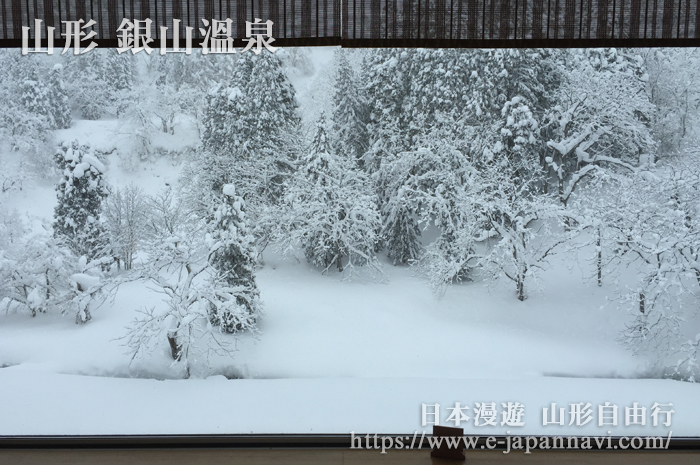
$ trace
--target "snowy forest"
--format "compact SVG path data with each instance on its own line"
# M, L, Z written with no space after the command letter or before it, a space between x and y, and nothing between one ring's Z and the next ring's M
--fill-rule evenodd
M369 49L365 50L289 48L259 55L137 54L97 49L80 56L23 56L13 48L0 51L0 161L0 373L33 365L55 373L165 379L202 378L217 374L230 378L370 376L384 369L379 365L335 367L354 350L377 350L380 357L428 347L421 334L446 347L479 353L475 326L490 332L501 353L525 351L531 372L588 377L658 378L697 382L700 376L700 51L694 49ZM403 362L386 376L457 376L447 363L416 372ZM469 368L472 376L510 370L487 358ZM576 339L576 356L562 339L549 349L540 346L549 335Z

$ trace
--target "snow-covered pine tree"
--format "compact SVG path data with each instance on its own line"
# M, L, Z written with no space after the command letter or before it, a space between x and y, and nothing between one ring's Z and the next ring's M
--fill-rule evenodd
M408 262L417 258L420 248L420 232L415 215L415 207L406 203L404 199L395 196L401 192L396 187L396 180L392 178L395 168L391 165L400 159L400 154L411 149L412 117L409 100L411 89L411 79L418 65L413 59L416 51L409 50L389 49L367 56L363 68L366 85L367 99L370 105L369 147L363 158L364 169L370 175L377 195L379 208L382 214L381 240L395 264Z
M410 82L410 90L407 100L406 110L410 115L412 140L436 130L450 130L457 135L461 131L462 118L468 102L468 80L470 75L469 60L465 60L463 55L476 53L471 50L437 49L419 49L415 51L415 69Z
M87 54L75 56L70 55L66 74L69 93L73 96L73 102L81 112L83 118L90 120L97 120L108 111L110 104L110 88L106 81L107 77L105 66L108 51L96 49Z
M1 50L0 55L0 94L4 96L0 100L0 164L3 168L0 172L0 192L21 189L25 180L35 175L48 176L53 169L52 154L53 144L49 142L52 135L47 112L45 87L38 79L44 75L44 62L34 55L24 56L12 53L8 50Z
M283 251L288 252L297 244L301 244L308 262L327 270L334 265L340 271L347 270L351 273L355 266L368 265L370 269L379 270L375 252L379 219L375 199L365 174L352 166L352 162L335 155L328 137L323 114L317 123L315 137L307 154L302 157L298 175L293 179L284 200L285 214L279 230Z
M45 120L47 126L50 126L49 112L47 94L47 90L39 75L39 70L37 66L28 65L23 67L23 71L25 74L20 77L19 95L21 104L24 110L31 115Z
M411 127L410 114L406 109L410 88L411 77L414 71L414 63L412 59L415 51L398 49L384 49L366 56L363 65L362 81L365 82L366 96L370 106L370 122L368 126L369 136L369 147L364 156L364 168L371 175L378 171L384 158L390 155L395 155L409 148L411 144L409 129Z
M542 134L541 124L545 110L551 107L553 93L560 79L552 62L557 59L557 53L544 50L499 49L495 50L480 50L467 58L472 71L469 82L468 117L473 119L480 128L475 139L471 144L472 154L487 161L504 157L516 168L515 173L524 179L536 171L546 169L546 141Z
M298 142L300 118L297 112L295 92L284 71L280 59L273 54L268 53L253 57L253 64L247 87L243 90L247 107L246 115L248 130L242 135L246 137L248 153L257 161L255 165L259 184L259 194L268 203L275 203L283 193L287 177L292 172L291 161L296 156L295 152Z
M63 79L63 66L60 64L55 64L49 74L48 81L46 86L47 102L47 107L51 129L66 129L71 126L72 120L70 105L67 91L66 91Z
M369 120L368 106L354 70L346 55L351 52L339 48L335 53L336 69L335 90L333 102L334 108L332 119L336 153L361 163L363 157L368 147L367 125Z
M119 54L116 50L107 50L104 59L104 77L105 85L108 91L108 96L109 104L114 112L119 116L124 110L126 105L129 105L129 93L135 84L134 57L128 53Z
M106 167L93 155L89 146L80 145L77 140L70 143L65 142L60 144L54 158L61 175L60 179L56 187L58 202L54 211L54 236L63 239L76 256L84 256L91 261L102 256L105 251L106 234L100 219L103 201L107 194L103 178Z
M233 184L228 184L223 187L219 205L209 226L208 240L210 249L209 259L213 269L212 279L218 292L217 298L210 302L210 318L213 324L218 325L223 332L231 333L247 329L254 325L261 312L260 298L254 275L257 253L255 249L255 241L246 224L245 201L236 194Z
M44 149L43 144L48 141L50 125L46 97L46 89L41 79L42 72L41 61L35 56L24 56L4 55L2 82L3 91L7 97L2 100L2 110L0 127L4 133L4 138L9 144L11 150L20 152L35 158Z
M207 91L202 118L202 146L192 161L185 166L182 178L184 190L184 198L194 211L209 212L216 208L218 198L222 195L223 185L236 182L239 194L245 197L252 190L249 169L243 169L248 161L238 154L244 141L242 126L250 115L245 114L246 109L242 97L242 89L250 75L253 60L247 55L241 55L235 61L236 65L225 81L216 84ZM167 83L167 79L163 78L162 83ZM163 69L168 68L164 62Z
M293 162L299 142L300 119L297 113L294 90L283 71L280 60L272 54L262 54L258 56L244 55L235 68L228 84L215 87L209 93L203 120L202 148L193 163L187 167L183 179L187 192L187 201L203 212L211 212L215 208L223 186L227 184L234 184L238 195L245 199L254 234L262 250L269 237L270 227L274 221L267 221L263 216L281 197L293 168Z
M229 157L243 145L251 131L246 125L246 118L254 118L254 114L246 114L248 107L243 99L243 90L251 76L253 58L244 54L236 59L236 64L231 75L226 77L226 80L218 83L208 91L202 123L202 146L205 151ZM219 188L220 189L227 182L223 182Z

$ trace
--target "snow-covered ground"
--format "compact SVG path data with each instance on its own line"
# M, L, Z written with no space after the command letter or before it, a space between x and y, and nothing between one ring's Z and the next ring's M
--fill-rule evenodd
M583 280L591 272L572 262L571 257L554 256L551 268L542 274L543 289L536 293L534 285L526 302L516 300L512 282L484 283L479 281L453 286L440 301L413 269L383 263L387 282L345 281L336 273L325 276L302 260L283 260L270 250L256 276L266 310L257 339L245 334L237 342L236 357L213 360L211 371L183 381L171 368L166 347L147 359L131 360L122 344L126 326L142 308L165 306L162 296L140 281L122 285L113 299L94 311L92 321L79 327L70 316L14 314L0 315L0 435L298 433L408 433L429 428L421 426L421 404L440 403L443 423L456 401L471 407L482 402L520 402L526 407L523 427L500 426L476 428L471 421L461 425L472 434L572 434L655 435L700 436L700 384L647 378L648 361L623 349L614 339L627 319L605 303L613 289ZM182 164L166 156L137 164L114 153L107 155L107 182L116 187L134 183L150 195L176 183ZM35 180L7 199L33 229L50 226L56 196L51 180ZM93 148L109 153L122 137L117 120L78 121L71 129L57 132L58 139L89 141ZM306 123L314 120L320 96L332 50L318 51L315 76L294 78ZM585 426L542 426L542 409L555 402L561 408L577 402L592 403L594 421ZM166 149L194 142L196 130L185 125L173 136L163 135L154 143ZM654 403L674 403L672 427L651 426L650 409ZM618 426L597 426L597 407L607 402L620 406ZM625 426L624 408L636 402L647 408L647 426Z
M604 304L608 288L584 283L582 271L557 259L543 277L545 288L519 303L509 282L487 285L477 282L454 286L439 301L411 268L384 266L388 282L343 281L338 274L324 276L303 261L283 260L268 252L257 276L266 311L259 338L241 337L235 359L217 359L211 373L198 374L206 379L179 380L171 369L165 348L148 359L131 361L120 339L139 308L163 305L162 297L138 281L122 285L115 297L93 312L93 321L78 327L69 316L14 314L0 316L0 384L0 434L265 433L345 433L353 431L403 433L421 429L421 403L441 403L443 423L455 401L473 407L474 402L520 402L526 407L525 427L468 428L475 434L513 432L546 434L605 434L611 427L542 426L541 409L555 401L559 406L588 401L595 407L607 401L620 406L620 424L612 434L658 433L659 428L624 427L622 409L636 401L649 409L654 402L674 404L673 435L697 435L700 430L695 414L700 410L699 385L669 380L637 379L646 372L645 359L632 356L614 341L625 319ZM114 176L120 183L145 181L156 168L162 179L150 176L151 187L177 177L157 163L142 171ZM43 207L30 209L37 217L49 213L53 190L37 184L20 195Z

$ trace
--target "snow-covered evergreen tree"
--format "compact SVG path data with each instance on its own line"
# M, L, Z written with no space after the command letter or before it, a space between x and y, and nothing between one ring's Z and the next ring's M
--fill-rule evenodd
M115 50L107 50L103 57L104 63L104 84L107 89L108 105L112 111L118 115L124 112L125 107L130 104L129 92L133 89L136 79L134 68L134 56L127 53L120 54Z
M97 120L109 110L111 100L110 95L111 89L107 83L106 60L106 53L112 51L96 49L87 54L75 56L71 55L68 57L69 63L66 67L66 81L68 90L73 99L73 103L80 111L84 119Z
M395 264L406 263L417 258L420 250L419 230L414 205L406 204L405 199L395 196L400 193L392 174L395 168L391 164L400 159L400 154L412 148L411 135L413 114L410 110L409 101L411 90L411 79L417 65L413 58L416 51L389 49L366 56L363 65L363 78L366 82L366 96L370 109L368 129L369 137L369 146L363 158L363 167L370 176L377 195L378 206L382 214L381 240Z
M553 64L557 53L544 50L532 50L500 49L496 50L481 50L465 57L469 62L467 66L472 70L469 82L468 117L478 125L477 137L471 142L471 153L485 162L495 159L506 158L516 169L517 175L525 178L546 167L544 159L546 142L541 130L544 112L552 103L552 91L558 87L559 77Z
M245 201L235 193L235 187L230 183L223 187L219 205L209 226L208 243L210 249L209 259L213 269L213 279L222 298L212 300L210 308L210 316L213 324L218 325L223 332L231 333L249 328L254 325L261 311L261 304L254 274L257 255L255 248L255 241L246 224Z
M356 265L366 265L373 269L378 269L375 252L379 219L374 195L364 173L352 167L352 162L337 156L333 151L325 125L325 118L322 114L318 122L314 139L308 152L301 160L297 176L293 179L284 199L285 216L279 227L283 250L288 251L297 244L301 244L308 262L327 270L334 265L341 271L348 269L350 273Z
M106 234L100 218L102 210L102 203L107 194L104 178L105 166L93 154L89 146L81 145L77 141L61 143L54 157L61 176L56 188L58 200L54 213L54 236L63 239L76 256L85 256L91 261L105 254Z
M50 124L47 91L43 81L40 79L38 67L34 66L26 66L22 68L26 74L20 78L19 95L20 103L26 112L37 117L44 118L48 127Z
M412 140L437 130L450 131L457 133L463 129L463 118L469 102L468 81L471 73L470 62L466 56L477 52L470 50L438 49L417 49L413 58L415 70L410 81L410 90L407 100L406 109L411 127Z
M232 76L209 92L203 123L202 146L195 159L185 170L183 180L189 203L201 212L211 212L215 208L224 185L235 184L237 194L245 199L254 234L262 249L269 239L271 222L265 220L265 214L282 196L289 177L293 171L293 163L299 142L300 119L297 114L294 90L283 71L280 59L271 54L263 54L254 57L242 55Z
M371 175L379 169L384 158L404 151L411 147L410 132L410 115L406 109L410 92L411 77L414 71L413 50L387 49L377 51L365 57L362 78L365 82L366 96L370 106L369 147L364 156L364 168Z
M333 121L334 138L336 145L334 149L339 155L360 162L368 147L367 125L369 122L368 105L361 90L361 86L353 68L348 60L348 51L340 49L335 52L336 77L335 82Z
M63 67L61 64L55 64L49 74L48 81L46 87L47 108L50 122L52 129L66 129L71 126L72 120L69 98L64 84Z

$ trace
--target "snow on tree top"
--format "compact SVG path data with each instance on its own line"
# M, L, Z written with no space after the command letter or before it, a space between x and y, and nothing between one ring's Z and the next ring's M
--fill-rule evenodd
M243 94L241 90L237 87L234 87L229 89L228 95L228 99L229 101L237 99L243 96Z
M235 186L232 184L225 184L223 188L223 194L231 197L235 196Z
M101 173L105 173L106 169L103 163L99 161L96 157L93 156L88 154L84 154L82 158L82 162L84 163L88 163L89 164L96 169Z

